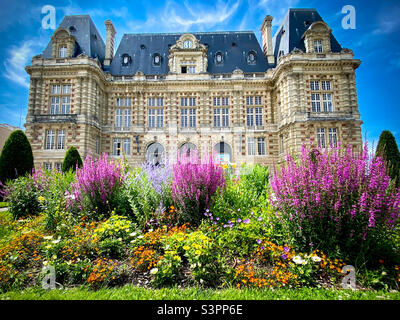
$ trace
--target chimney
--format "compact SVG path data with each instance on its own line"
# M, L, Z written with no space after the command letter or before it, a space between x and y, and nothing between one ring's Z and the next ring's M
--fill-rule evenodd
M268 63L272 64L275 63L275 60L273 52L272 43L272 23L273 17L269 15L267 15L264 20L262 25L260 29L262 33L262 38L263 48L264 54L268 61Z
M116 31L113 24L111 20L107 20L105 21L106 31L106 43L105 56L104 63L105 67L110 65L113 58L114 52L114 39L116 32Z

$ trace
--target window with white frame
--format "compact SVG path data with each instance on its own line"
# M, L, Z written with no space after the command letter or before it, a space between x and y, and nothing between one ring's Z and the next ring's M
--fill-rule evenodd
M323 49L322 40L318 39L320 40L315 40L314 43L314 52L318 53L322 53L323 51Z
M228 106L229 104L229 98L227 97L214 97L213 100L213 105L216 106Z
M59 58L65 58L66 56L67 51L67 47L65 46L61 46L59 49Z
M60 162L56 162L54 166L55 170L59 172L63 171L62 170L62 163Z
M131 107L132 100L130 99L132 98L117 98L116 101L116 106L119 107Z
M51 150L54 149L55 143L55 131L53 130L47 130L46 137L45 145L45 149Z
M334 112L333 101L333 93L331 90L331 81L310 81L311 97L311 107L312 112Z
M247 126L254 126L254 108L246 108L247 114L246 113L247 122Z
M188 73L191 74L195 74L196 73L196 69L195 66L189 66L188 69Z
M259 137L258 139L257 137L257 154L260 155L265 155L265 138L263 138Z
M43 163L44 170L49 170L49 172L52 168L52 163L46 162L47 163Z
M151 128L162 128L163 126L163 117L164 117L162 108L149 108L148 111L148 127Z
M181 98L181 106L196 106L196 98L194 97L185 97Z
M181 111L181 127L184 128L192 128L196 127L196 109L194 108L182 108Z
M248 148L248 155L255 155L255 141L254 137L249 137L247 140L248 144L247 142Z
M131 123L131 109L124 109L124 127L130 127Z
M228 127L229 125L229 112L228 108L214 108L214 127Z
M114 138L113 141L113 155L116 156L120 156L121 154L121 139L119 138Z
M262 126L262 108L260 107L256 107L255 110L255 122L256 126Z
M328 129L329 139L329 146L332 147L337 147L337 129L335 128L330 128Z
M58 130L57 135L57 149L65 149L65 130Z
M196 127L196 109L194 108L190 108L189 111L189 127L193 128Z
M130 138L124 138L123 143L123 151L125 155L129 155L130 153Z
M51 91L50 102L50 114L54 115L59 114L69 114L70 112L71 100L71 85L69 84L65 85L61 85L57 84L58 85L52 85Z
M325 128L318 128L317 131L317 143L319 148L325 149L326 145L325 134Z
M115 112L115 127L122 127L123 113L123 109L116 109Z

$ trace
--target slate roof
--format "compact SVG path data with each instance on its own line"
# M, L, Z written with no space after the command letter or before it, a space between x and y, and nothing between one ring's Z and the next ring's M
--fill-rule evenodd
M281 25L278 29L273 38L274 54L276 59L278 58L279 52L283 50L283 54L288 54L295 48L302 49L305 53L305 48L304 39L302 39L303 34L309 27L313 23L317 21L323 21L323 19L315 9L289 9ZM331 33L331 48L332 52L341 52L341 47L335 37Z
M104 59L105 53L105 44L95 25L89 15L74 15L70 16L65 16L61 23L60 23L59 27L67 29L71 35L75 37L77 44L75 50L75 56L83 53L94 59L98 58L102 64ZM51 58L51 39L46 48L42 53L43 58Z
M211 74L232 73L237 67L246 73L265 72L268 68L272 67L267 61L253 31L241 31L239 32L196 32L192 33L202 44L207 46L208 50L208 65L207 72ZM142 71L145 74L155 75L166 74L169 72L168 63L169 48L174 45L183 33L154 33L152 34L124 34L122 39L116 52L109 71L113 75L132 75L138 71ZM253 64L247 64L247 56L250 51L256 52L256 62ZM132 57L132 62L127 66L122 66L122 57L125 53ZM153 55L157 53L161 55L161 66L155 66L153 62ZM215 64L215 54L220 51L223 55L223 64Z

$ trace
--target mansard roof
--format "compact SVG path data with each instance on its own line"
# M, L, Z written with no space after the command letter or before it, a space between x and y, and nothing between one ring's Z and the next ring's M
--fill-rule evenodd
M296 48L306 51L303 36L304 32L316 21L323 21L323 19L315 9L289 9L282 23L273 37L274 53L276 60L282 50L282 54L287 54ZM331 52L340 52L342 48L332 33L330 36L331 40Z
M76 41L75 56L83 53L90 57L96 59L97 57L102 64L105 54L105 44L95 25L89 15L73 15L71 16L65 16L64 18L58 27L66 29L70 34L75 37ZM51 46L51 40L42 54L43 58L51 58L52 49Z
M207 72L213 74L231 73L237 68L246 73L264 72L271 67L268 63L265 57L258 41L253 31L240 31L238 32L196 32L192 33L201 43L207 47L208 65ZM169 70L168 65L168 60L169 50L184 33L153 33L149 34L124 34L113 60L109 71L113 75L131 75L139 71L151 75L167 74ZM123 66L122 61L122 57L126 54L130 56L132 61L128 66ZM256 56L256 62L249 64L247 58L249 52L254 52ZM158 66L153 64L153 56L158 53L161 57L161 64ZM222 63L216 63L216 53L222 53L223 59Z

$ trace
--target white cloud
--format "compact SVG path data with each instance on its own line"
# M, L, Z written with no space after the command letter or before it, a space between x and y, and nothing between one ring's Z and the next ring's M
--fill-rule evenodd
M24 68L28 63L34 54L37 54L37 43L33 40L29 40L24 42L19 46L13 46L9 49L8 54L9 56L4 63L5 70L3 74L7 79L14 82L23 87L29 88L29 78Z

